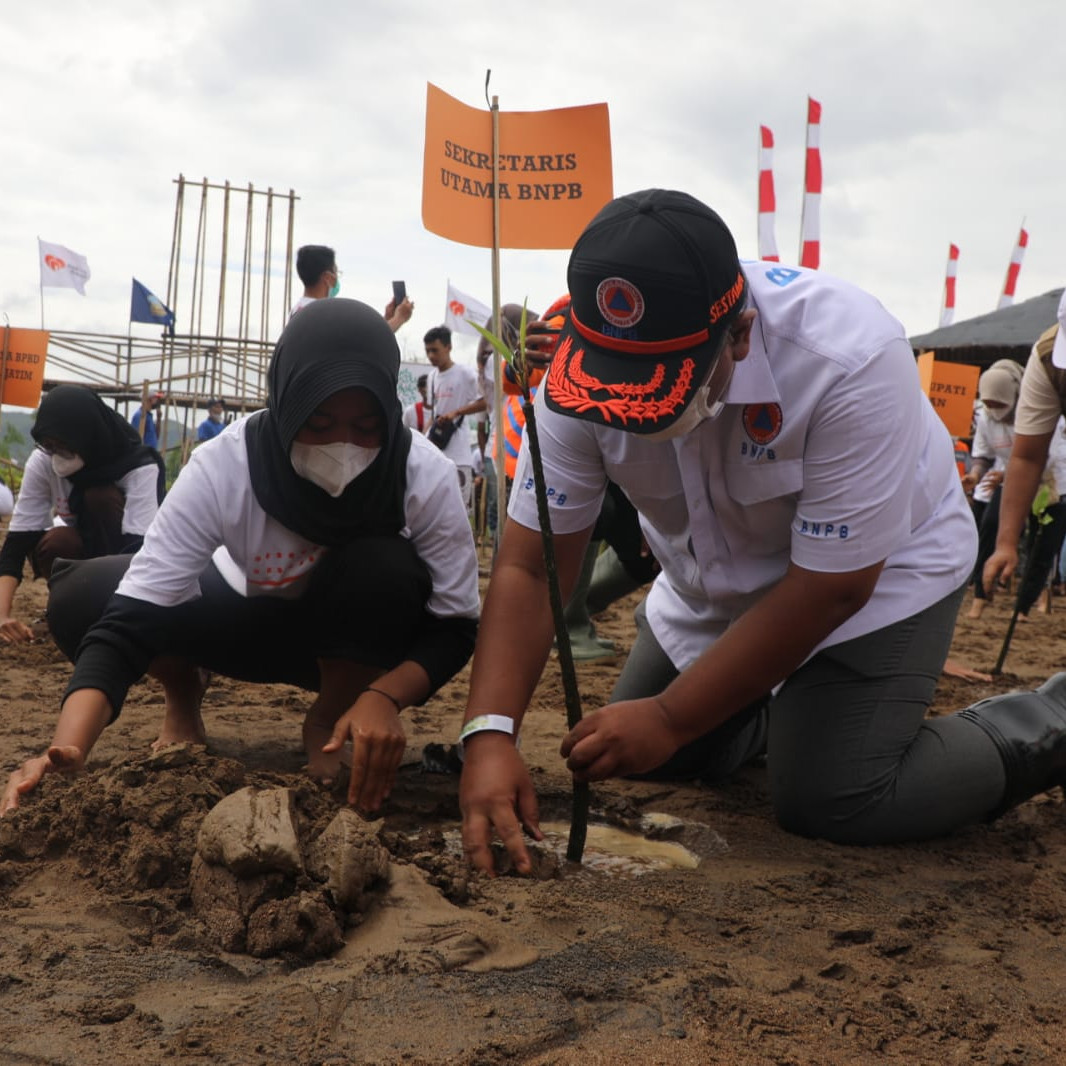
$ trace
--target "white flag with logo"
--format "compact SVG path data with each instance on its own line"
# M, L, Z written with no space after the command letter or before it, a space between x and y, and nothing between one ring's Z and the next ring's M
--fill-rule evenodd
M85 283L90 279L91 274L86 258L61 245L39 240L39 257L42 286L73 288L85 296Z
M479 335L474 327L470 325L468 319L482 326L491 317L492 308L455 289L449 281L447 292L447 304L444 324L454 332Z

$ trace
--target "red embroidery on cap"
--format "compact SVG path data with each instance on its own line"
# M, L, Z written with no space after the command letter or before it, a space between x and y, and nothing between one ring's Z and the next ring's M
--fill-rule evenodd
M679 368L677 378L666 395L654 400L647 397L662 388L665 378L665 365L657 363L651 379L645 382L606 383L583 370L584 348L573 351L572 337L563 341L549 368L548 387L552 400L561 408L583 412L594 410L608 423L616 419L623 423L653 421L674 413L685 404L691 391L695 367L694 360L685 359ZM607 393L605 398L593 398L592 391Z
M612 277L604 280L597 286L596 297L598 309L605 320L616 327L623 328L634 326L640 321L644 314L645 304L642 294L631 282L619 277Z

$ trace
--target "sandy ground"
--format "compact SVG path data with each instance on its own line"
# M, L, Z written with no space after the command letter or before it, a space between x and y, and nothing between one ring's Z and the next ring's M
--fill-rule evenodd
M253 687L218 680L204 701L211 748L173 759L148 757L160 716L160 692L153 682L141 682L78 780L51 779L17 815L0 823L0 1064L289 1063L724 1063L827 1064L868 1062L1031 1064L1066 1061L1066 814L1059 792L1032 800L991 826L974 826L945 841L905 847L845 848L787 836L772 821L764 770L755 766L720 789L612 782L594 790L594 807L614 825L635 825L650 811L684 820L674 835L700 859L695 869L646 870L627 864L547 868L539 880L469 878L455 850L457 777L423 771L424 746L453 740L461 714L465 674L408 719L409 752L378 836L391 855L391 882L370 892L364 911L348 917L339 951L310 962L294 949L263 958L225 950L194 908L188 877L200 823L217 799L244 786L292 788L299 820L316 831L340 807L336 797L310 786L300 772L299 725L307 694L284 686ZM70 669L45 635L31 646L1 647L3 773L43 746ZM996 692L1039 684L1062 663L1065 607L1019 628L1004 674L994 685L943 680L934 710L943 713ZM523 735L546 815L567 818L568 781L556 752L564 718L555 667L544 678ZM999 601L976 623L961 616L953 654L974 666L992 667L1009 614ZM589 707L605 700L619 664L581 666L582 696ZM633 598L604 614L600 631L627 645ZM41 616L45 589L27 581L15 602L21 618Z

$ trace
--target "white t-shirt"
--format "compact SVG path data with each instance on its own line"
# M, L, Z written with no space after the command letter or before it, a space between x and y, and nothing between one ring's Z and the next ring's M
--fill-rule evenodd
M554 530L565 534L593 526L608 477L622 488L639 511L645 537L662 570L648 595L647 614L653 633L678 670L686 668L795 564L818 572L848 572L886 561L870 601L818 646L824 647L866 634L931 606L966 582L976 554L976 529L959 481L950 437L920 388L913 355L901 326L873 297L824 273L750 262L746 265L756 317L748 357L736 365L722 414L682 438L657 442L548 411L541 388L534 402ZM509 508L510 516L529 529L538 528L528 445L524 439Z
M981 458L991 462L989 473L1006 469L1015 437L1015 424L1011 422L1002 422L991 417L986 409L982 407L977 411L975 432L970 453L974 459ZM990 483L987 473L974 490L973 497L976 501L986 503L990 501L996 487Z
M9 527L10 532L47 530L52 527L57 516L65 524L74 524L75 520L69 505L69 497L73 487L69 479L58 476L53 470L50 456L37 447L27 459L22 484ZM157 495L159 468L152 463L132 469L115 482L126 496L121 529L124 534L145 535L158 510Z
M195 450L173 486L117 591L121 594L167 607L199 597L198 578L212 558L229 584L241 595L299 597L311 572L327 550L288 529L261 509L252 489L245 440L246 419L233 424L206 445ZM432 577L432 593L426 607L438 617L477 617L479 611L477 561L472 533L452 466L430 442L413 433L406 471L405 511L407 523L401 534L410 539Z
M422 401L416 401L405 408L402 415L402 423L417 433L427 435L432 424L432 413L428 403L422 405L422 424L419 428L417 406Z
M11 514L14 508L14 497L11 489L4 482L0 481L0 518Z
M432 370L429 380L429 393L435 415L447 414L475 403L480 397L475 372L467 367L454 362L447 371ZM465 416L443 452L457 466L470 467L469 443L471 419Z
M302 308L315 301L316 298L305 295L300 297L290 310L289 318L296 314Z

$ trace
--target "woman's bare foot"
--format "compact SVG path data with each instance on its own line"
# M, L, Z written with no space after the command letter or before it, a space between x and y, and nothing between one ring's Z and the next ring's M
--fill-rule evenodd
M173 660L157 671L153 665L152 674L163 682L165 694L165 712L163 725L159 736L150 746L155 751L172 745L184 743L206 745L207 737L201 711L202 700L210 684L211 676L209 672L188 663L179 664Z
M973 619L979 619L983 612L987 603L987 600L974 598L968 613L968 618Z
M307 771L310 777L321 784L328 786L335 781L345 760L345 748L338 752L324 753L321 748L330 740L337 721L348 708L348 703L338 704L324 701L320 695L307 711L302 728L304 749L307 756Z

